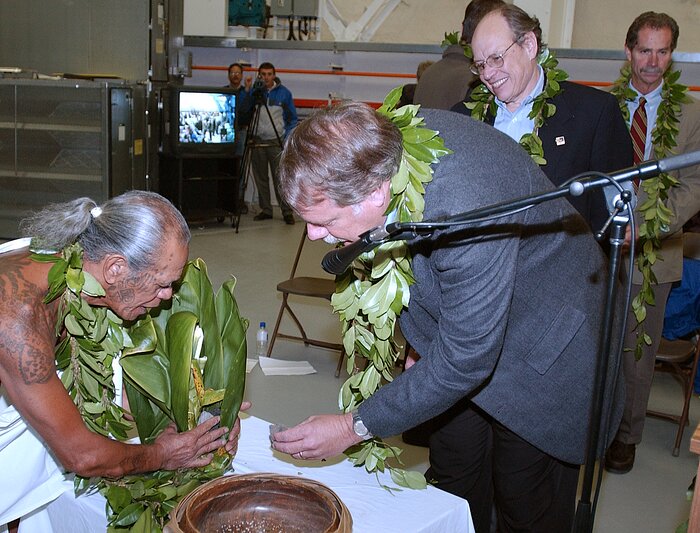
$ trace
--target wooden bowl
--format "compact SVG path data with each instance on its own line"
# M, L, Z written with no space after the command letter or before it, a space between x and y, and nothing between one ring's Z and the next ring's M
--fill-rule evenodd
M352 529L352 521L349 511L334 492L321 483L305 478L266 473L262 474L234 475L218 478L200 486L182 500L171 514L171 521L165 529L174 533L218 533L239 532L272 533L350 533Z

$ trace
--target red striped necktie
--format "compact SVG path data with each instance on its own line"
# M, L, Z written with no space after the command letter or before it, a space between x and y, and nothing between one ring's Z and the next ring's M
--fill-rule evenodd
M647 116L645 107L646 99L641 97L637 108L633 116L630 129L631 136L633 141L634 157L634 165L638 164L644 161L647 132Z
M644 97L640 97L638 106L634 113L630 128L630 132L633 143L633 160L635 165L644 161L647 131L647 116L645 106L646 100ZM639 179L635 178L633 181L634 190L637 191L639 186Z

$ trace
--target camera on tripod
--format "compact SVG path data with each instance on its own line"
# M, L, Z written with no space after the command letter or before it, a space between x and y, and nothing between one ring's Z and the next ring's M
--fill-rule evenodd
M263 101L265 88L265 83L262 78L257 77L254 82L251 89L251 93L254 98L256 103L259 103Z

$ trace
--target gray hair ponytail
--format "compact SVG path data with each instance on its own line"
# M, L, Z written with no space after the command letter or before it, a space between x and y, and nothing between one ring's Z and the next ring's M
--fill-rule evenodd
M22 221L20 227L23 234L32 238L32 248L58 251L73 243L80 243L87 258L92 261L98 261L109 253L118 253L125 257L132 268L140 270L152 265L167 237L174 236L185 245L189 242L191 235L186 222L180 213L168 200L156 193L144 191L130 191L109 200L99 207L91 198L82 197L69 202L50 205Z

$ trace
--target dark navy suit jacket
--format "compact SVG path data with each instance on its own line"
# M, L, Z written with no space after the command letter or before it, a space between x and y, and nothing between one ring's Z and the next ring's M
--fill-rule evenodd
M630 135L615 98L610 94L600 90L570 82L561 82L562 92L550 101L557 107L554 115L546 120L539 133L547 163L540 168L555 185L559 185L574 176L587 171L611 172L633 165L633 152ZM569 200L594 230L598 231L608 216L607 203L603 192L599 190ZM463 114L471 114L462 101L451 109ZM493 126L495 116L488 114L485 121ZM469 92L464 99L469 102Z

